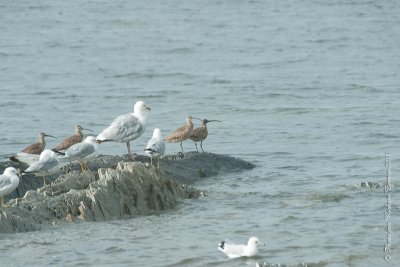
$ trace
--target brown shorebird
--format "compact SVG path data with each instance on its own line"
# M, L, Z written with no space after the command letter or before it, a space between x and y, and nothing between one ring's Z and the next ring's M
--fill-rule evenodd
M10 157L9 159L16 162L21 162L25 163L29 165L33 163L34 162L39 160L39 155L44 151L45 147L45 138L46 136L55 138L57 138L53 136L42 132L39 135L39 141L36 143L30 145L17 154Z
M43 151L45 148L46 143L45 142L45 137L50 137L57 138L55 137L47 134L43 132L42 131L39 135L39 141L36 143L30 145L21 151L22 153L35 154L40 155Z
M177 143L175 142L180 142L180 145L183 153L182 141L189 139L192 133L193 129L193 125L192 121L193 117L189 115L187 116L186 117L186 124L183 126L177 129L169 135L163 139L167 142L172 142Z
M134 113L130 113L123 115L121 115L114 119L114 121L96 137L96 142L100 144L100 143L110 141L122 143L126 143L128 154L134 156L130 148L130 141L134 140L141 136L146 128L147 124L148 116L148 112L152 109L142 101L137 101L134 106Z
M202 142L207 138L208 134L208 130L206 125L207 123L215 121L220 122L219 120L210 120L204 119L200 122L202 122L201 126L193 130L191 136L190 134L190 139L195 142L195 144L197 152L198 152L197 142L201 142L200 145L201 148L203 153L204 153L204 151L202 147Z
M83 126L77 125L75 128L75 135L73 135L65 139L55 147L52 150L56 152L58 152L66 150L74 144L82 142L83 138L83 135L82 130L86 130L92 132L94 132L92 130L81 127Z

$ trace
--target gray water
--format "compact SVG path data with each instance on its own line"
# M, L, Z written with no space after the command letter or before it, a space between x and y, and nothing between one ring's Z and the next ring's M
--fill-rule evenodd
M232 155L255 163L257 167L251 171L216 176L199 181L195 186L208 192L208 196L195 200L185 200L174 210L126 220L58 225L40 232L0 235L1 266L255 266L256 261L266 265L367 266L395 266L400 257L398 233L400 229L398 177L400 162L400 121L399 116L400 90L400 9L398 1L319 1L315 0L263 1L127 1L32 1L22 0L0 2L0 154L2 158L19 151L36 140L40 131L63 138L73 133L74 126L78 123L98 133L117 116L132 111L134 102L142 99L152 107L146 132L131 144L134 151L141 153L156 126L161 128L164 135L183 124L185 114L223 121L209 124L209 137L204 143L205 151ZM387 223L384 217L386 198L382 188L372 189L356 186L365 180L382 184L386 181L385 153L390 153L393 188L391 205L393 236L389 263L384 263L384 245L387 241ZM215 248L225 238L242 243L254 234L267 244L258 258L230 260ZM100 147L103 154L125 154L125 145L108 143ZM179 144L167 144L168 153L179 152ZM195 150L192 142L184 142L185 150ZM48 139L48 147L56 144L57 140Z

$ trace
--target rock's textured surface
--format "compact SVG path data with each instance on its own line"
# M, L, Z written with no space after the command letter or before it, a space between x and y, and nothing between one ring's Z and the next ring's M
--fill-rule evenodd
M18 189L14 194L17 199L8 201L8 207L0 207L0 232L5 233L37 230L62 221L72 222L77 220L90 221L97 221L124 218L147 214L151 212L173 208L180 199L195 198L202 193L188 185L199 179L220 173L229 172L253 168L254 165L239 159L227 156L208 153L201 154L195 153L189 153L182 159L178 159L171 156L162 159L160 169L148 165L149 158L140 155L134 159L128 156L100 156L87 164L91 171L81 174L79 164L71 164L65 169L67 173L60 176L48 177L47 181L54 181L49 185L41 188L42 180L31 176L23 176ZM7 162L1 165L0 170L12 164ZM25 166L15 166L23 169Z

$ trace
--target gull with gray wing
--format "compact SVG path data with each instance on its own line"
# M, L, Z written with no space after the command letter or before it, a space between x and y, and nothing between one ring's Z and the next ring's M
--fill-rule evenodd
M15 190L18 186L19 182L19 171L13 167L9 167L4 170L4 171L2 175L0 175L0 206L4 206L4 201L3 197L8 194L9 194Z
M150 155L151 159L151 166L152 164L152 160L153 156L159 157L158 158L158 169L160 166L160 157L165 154L166 147L164 142L162 138L161 130L159 128L155 128L153 132L153 137L149 140L145 150L146 154Z
M257 255L259 251L259 246L263 246L266 245L262 242L256 237L251 237L248 241L247 245L235 244L224 241L223 241L219 244L218 249L219 250L226 254L229 258L248 257L252 257Z
M82 172L86 172L87 170L87 166L86 161L92 158L93 158L99 154L99 149L94 136L89 136L85 138L84 142L78 143L73 145L65 151L65 156L69 158L71 162L72 161L79 161L81 165Z
M30 165L23 173L27 174L30 173L43 178L44 185L46 185L45 176L48 176L54 174L65 164L66 164L66 161L60 161L55 152L51 150L47 149L45 149L40 155L39 160Z
M133 154L130 148L130 141L134 140L142 135L147 125L148 113L151 109L143 101L139 101L135 103L133 114L131 113L121 115L114 119L110 126L103 130L96 138L96 142L99 143L110 141L122 143L126 143L128 154L133 155Z

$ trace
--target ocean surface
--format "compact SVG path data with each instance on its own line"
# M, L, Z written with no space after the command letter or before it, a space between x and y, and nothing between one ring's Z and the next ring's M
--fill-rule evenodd
M259 0L151 1L105 0L85 1L21 0L0 2L0 156L2 160L36 141L41 131L57 136L60 140L46 139L49 147L73 133L76 123L100 133L117 115L132 112L135 101L143 100L152 107L147 128L143 136L131 143L132 150L141 154L155 127L159 127L165 135L183 124L187 115L222 121L209 123L209 135L203 146L205 151L235 156L257 164L254 170L205 178L193 185L207 192L207 196L194 200L184 200L173 210L125 220L64 225L37 232L0 235L0 266L254 266L258 262L267 266L396 266L400 261L399 177L400 167L400 6L397 0L379 1ZM229 259L217 249L218 242L225 239L244 244L250 236L257 236L267 244L254 259ZM102 154L126 154L125 144L107 143L100 146ZM387 170L392 173L388 180L393 186L389 206L383 185L388 182ZM388 240L388 223L392 230L390 252L383 252ZM179 144L167 144L167 153L178 153ZM380 184L380 188L367 188L359 185L366 181ZM194 144L188 141L183 143L186 151L195 149ZM390 156L390 168L385 165L385 152ZM385 219L384 213L389 210L392 216Z

